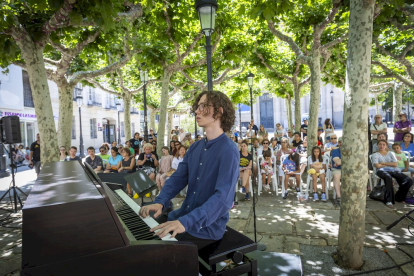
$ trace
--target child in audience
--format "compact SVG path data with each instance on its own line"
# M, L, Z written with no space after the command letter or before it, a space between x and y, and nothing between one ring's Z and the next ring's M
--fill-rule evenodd
M289 178L293 175L296 179L297 191L298 189L300 190L299 186L300 184L300 165L299 161L300 159L299 154L298 154L294 152L290 154L289 155L289 156L285 158L283 162L282 169L285 175L284 186L285 184L285 192L282 199L286 199L288 194L288 186Z
M321 200L326 202L325 185L325 176L326 166L327 165L323 164L323 159L320 148L316 146L312 148L312 157L311 161L310 168L315 170L315 174L311 174L313 181L314 197L314 201L318 201L319 199L317 191L317 178L321 179L322 189Z
M405 172L410 171L411 173L411 177L412 177L414 172L414 168L410 167L409 165L409 161L405 153L404 153L400 150L402 149L400 144L398 143L394 143L392 146L392 148L394 152L397 159L397 167L400 171L401 172Z
M271 152L269 151L264 151L263 154L264 161L262 161L261 166L261 172L263 184L263 186L265 190L269 190L270 188L269 184L272 176L273 176L272 162L271 157ZM267 176L267 181L265 185L266 178Z

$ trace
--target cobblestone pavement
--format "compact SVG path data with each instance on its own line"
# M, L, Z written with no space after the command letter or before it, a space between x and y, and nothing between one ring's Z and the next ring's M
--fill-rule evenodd
M299 203L295 193L290 193L287 199L283 200L281 196L276 197L274 192L264 192L258 198L256 206L258 240L267 246L267 251L290 253L300 255L305 275L338 275L349 273L335 266L332 255L336 250L339 224L340 209L331 198L326 202L310 202ZM364 259L365 263L363 270L383 267L392 264L399 264L410 259L396 248L395 243L414 243L414 239L407 228L408 220L403 221L389 231L384 228L412 209L412 205L397 203L394 210L387 208L383 203L367 199ZM0 275L19 275L21 263L21 251L22 245L21 228L22 221L21 212L10 215L11 223L5 225L10 228L0 227ZM243 195L238 193L239 203L230 212L229 226L251 238L254 239L252 201L243 201ZM33 170L22 171L16 174L16 184L25 191L29 191L34 182L35 174ZM374 274L377 275L414 275L414 267L411 263L398 269L389 270L386 274ZM2 178L0 182L0 196L4 193L10 182L10 178ZM173 200L175 208L179 208L184 198L179 196ZM10 214L0 210L0 221ZM7 202L0 202L0 207L11 208ZM409 252L414 256L414 248L406 247Z

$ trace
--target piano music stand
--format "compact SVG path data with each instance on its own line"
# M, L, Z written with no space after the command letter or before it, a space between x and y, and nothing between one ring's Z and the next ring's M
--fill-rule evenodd
M156 184L154 183L144 171L140 170L130 174L127 174L124 178L134 191L138 194L142 201L141 206L145 205L144 204L144 198L146 194L151 192L157 188Z
M12 181L12 185L5 193L0 199L0 202L5 198L7 194L11 195L11 191L13 191L13 198L10 197L10 198L12 205L14 201L14 209L10 210L5 208L0 208L0 209L4 210L8 212L16 213L18 211L17 208L17 199L19 202L22 209L23 205L20 197L18 193L18 191L23 194L27 197L27 193L26 195L20 188L15 185L15 173L14 169L18 167L14 164L12 153L12 146L13 145L9 144L9 155L11 162L10 166L11 168Z

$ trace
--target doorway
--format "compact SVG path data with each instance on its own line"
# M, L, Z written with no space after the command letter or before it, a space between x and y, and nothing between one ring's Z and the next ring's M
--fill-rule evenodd
M111 125L104 124L103 127L103 141L109 143L113 143L111 142L116 141L116 136L115 125Z

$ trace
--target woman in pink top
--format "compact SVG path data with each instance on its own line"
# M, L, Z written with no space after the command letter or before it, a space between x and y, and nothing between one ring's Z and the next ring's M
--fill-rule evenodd
M156 183L159 190L160 192L162 188L163 187L167 177L166 173L171 170L171 166L173 158L173 156L169 155L169 151L168 147L164 146L162 149L163 156L161 158L159 162L159 171L157 175L156 176Z

